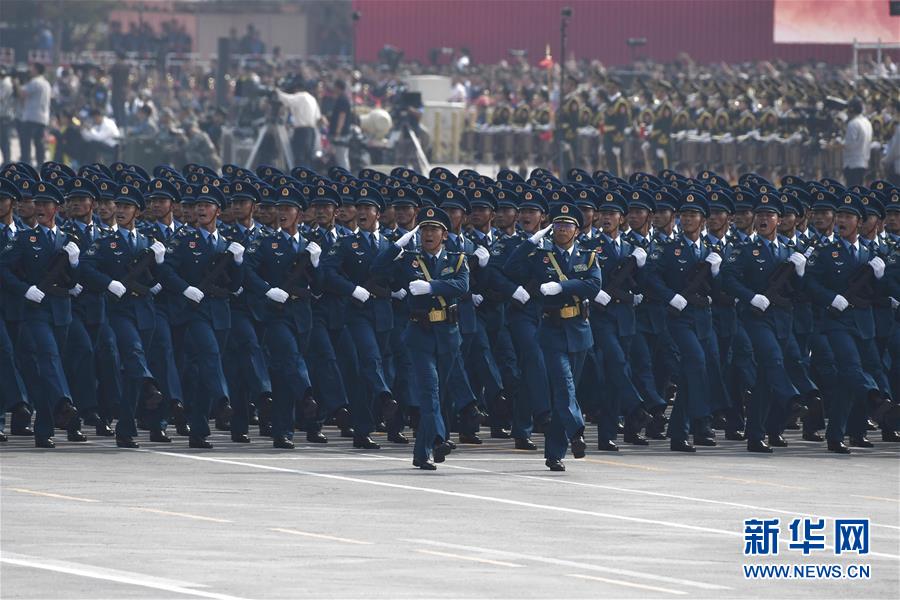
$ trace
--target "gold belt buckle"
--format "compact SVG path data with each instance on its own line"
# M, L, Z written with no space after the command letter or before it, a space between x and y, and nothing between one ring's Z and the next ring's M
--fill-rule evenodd
M447 315L445 309L434 309L428 312L428 316L429 322L442 322L447 320Z
M579 316L580 312L580 308L577 306L567 306L560 309L560 317L563 319L568 319L573 318Z

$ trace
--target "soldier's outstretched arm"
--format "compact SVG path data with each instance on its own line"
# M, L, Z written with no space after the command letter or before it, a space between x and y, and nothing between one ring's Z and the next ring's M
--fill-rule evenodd
M469 291L469 271L466 259L460 254L458 266L453 274L449 278L433 279L431 282L432 291L433 295L441 296L447 299L456 298L461 296Z
M737 298L743 302L748 303L756 294L743 283L743 267L744 257L740 248L734 248L725 260L722 267L720 279L723 290L728 294Z

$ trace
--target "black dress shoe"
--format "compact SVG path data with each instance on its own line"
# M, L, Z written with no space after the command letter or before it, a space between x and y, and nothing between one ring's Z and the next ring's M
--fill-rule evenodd
M363 436L354 436L353 441L353 447L359 449L379 449L381 448L380 444L376 443L370 436L367 435Z
M320 444L324 444L328 442L327 437L320 431L316 431L312 432L307 432L306 437L307 442L311 443Z
M8 442L8 437L5 432L0 432L0 442Z
M353 428L351 427L347 427L349 428L342 428L340 432L340 436L338 437L345 438L355 438L355 432Z
M725 439L731 441L742 441L746 439L746 434L742 431L729 430L725 432Z
M259 426L259 437L271 437L272 432L271 423L267 422L260 421Z
M763 440L747 440L747 448L748 452L759 453L774 453L773 449Z
M131 437L116 437L116 446L120 448L140 448L139 444Z
M480 445L483 443L480 437L476 434L468 434L460 433L458 437L459 437L459 444Z
M10 429L10 435L15 436L25 436L29 437L34 436L34 432L32 428L27 425L17 426L13 425Z
M837 453L842 454L850 454L851 452L850 448L841 441L828 441L827 446L828 451Z
M418 468L424 470L428 470L433 471L437 469L437 468L433 461L429 459L424 461L421 461L417 459L413 459L413 465Z
M626 431L623 437L624 442L635 445L644 446L648 446L649 442L646 437L645 437L638 432L634 432Z
M390 396L385 396L381 402L381 415L385 421L389 421L396 413L399 408L398 402Z
M291 439L289 439L286 437L278 437L273 439L273 447L280 449L294 449L295 446Z
M491 439L510 439L511 435L510 431L500 427L491 427L490 434Z
M693 441L693 446L698 446L713 447L717 445L716 439L706 436L694 436Z
M727 427L727 421L724 415L720 414L716 414L712 416L711 428L718 430L725 430Z
M451 447L446 441L442 443L435 446L433 450L434 462L441 463L445 461L446 456L453 452Z
M95 426L101 423L101 419L96 411L91 411L83 417L83 425Z
M235 443L249 443L252 441L247 434L239 433L241 434L231 434L231 441Z
M299 413L304 421L314 420L317 416L319 407L317 402L312 396L308 396L302 399Z
M387 431L387 427L386 423L382 420L382 421L377 422L375 426L375 431L379 433L386 433Z
M849 436L849 444L851 447L866 448L871 448L875 445L864 436L860 437L856 436Z
M230 419L217 416L214 422L214 429L218 431L230 431Z
M550 423L551 419L551 412L546 411L534 416L533 421L535 427L544 427Z
M788 443L783 436L779 435L773 435L769 434L768 437L768 445L772 447L787 447Z
M545 459L545 465L552 471L557 472L561 472L566 470L566 468L562 461L558 459Z
M79 429L67 432L67 440L71 442L87 442L87 436Z
M172 441L165 431L160 430L151 431L149 438L151 442L162 443L171 443Z
M651 422L653 416L641 407L638 407L628 415L626 422L638 431L642 429Z
M397 444L409 444L409 440L406 436L399 432L393 432L388 434L387 438L389 442Z
M900 432L893 430L882 430L882 441L887 442L900 442Z
M108 424L102 421L95 426L95 435L99 437L110 437L114 435L114 431L110 428Z
M692 453L696 452L696 448L692 444L686 440L679 440L681 441L672 440L670 443L670 450L672 451Z
M586 451L586 443L584 439L583 434L579 433L571 441L571 446L573 457L577 459L584 458Z
M74 418L78 416L78 412L72 402L66 399L60 401L54 415L54 422L56 426L62 429L67 428L69 424Z
M878 426L874 419L869 418L871 419L867 419L866 426L868 431L874 431L878 430Z
M610 440L606 440L598 439L598 450L602 451L613 452L618 452L619 448L616 443Z
M659 414L654 416L650 423L647 425L645 430L647 438L658 440L662 440L666 438L665 431L667 420L664 414Z
M191 430L189 424L186 422L176 422L176 433L181 436L189 437L191 434Z
M189 448L204 449L209 449L213 448L213 445L205 439L197 437L189 437Z
M520 450L526 450L533 451L537 449L537 447L531 439L525 438L515 438L515 449Z
M35 438L35 448L46 448L50 449L56 447L54 440L50 438Z
M335 424L339 429L344 430L350 428L351 417L350 413L346 407L339 407L332 415L334 419Z
M802 439L806 441L817 442L821 442L825 440L824 436L816 432L806 432L802 434Z
M450 441L449 439L444 442L445 443L449 446L451 450L456 450L457 448L457 444L451 440Z

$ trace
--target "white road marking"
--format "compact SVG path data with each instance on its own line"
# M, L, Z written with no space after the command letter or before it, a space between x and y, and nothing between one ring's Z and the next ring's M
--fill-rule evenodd
M115 570L68 562L52 560L40 559L22 555L12 555L8 553L0 556L0 563L56 572L94 579L148 588L173 593L217 600L243 600L239 597L223 594L193 589L185 585L193 585L132 572Z
M170 516L174 516L197 520L220 523L233 523L233 521L225 519L202 516L179 512L175 512L157 509L142 507L127 507L132 510Z
M43 492L22 488L8 488L12 491L20 493L45 497L89 503L96 503L100 502L99 500L65 495L47 492Z
M524 565L513 563L492 560L466 556L450 553L429 550L421 549L416 549L415 551L420 553L437 556L446 557L462 560L483 563L498 566L517 568L522 568Z
M665 588L640 584L588 575L574 574L568 574L565 576L586 580L598 581L623 586L651 591L667 593L677 595L686 595L687 592Z
M603 566L581 562L502 550L413 538L402 541L427 545L435 547L484 553L506 558L537 562L570 568L574 568L631 577L653 581L683 585L708 590L727 590L732 588L719 585L631 570Z
M327 540L360 545L372 545L373 542L364 541L340 537L301 531L292 529L280 528L269 528L272 531L307 537Z

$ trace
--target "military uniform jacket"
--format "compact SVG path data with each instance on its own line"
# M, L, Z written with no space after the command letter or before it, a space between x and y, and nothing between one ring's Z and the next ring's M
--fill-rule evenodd
M307 241L302 235L296 252L293 247L293 243L284 232L278 232L271 235L258 238L252 242L246 252L245 289L243 295L248 295L254 303L258 302L261 309L261 317L264 322L270 324L280 321L287 321L295 327L298 333L304 333L310 330L312 326L311 297L291 297L283 305L267 298L264 294L271 288L286 285L300 254L307 252ZM321 272L321 264L319 269L308 268L304 276L297 279L297 287L309 290L311 296Z
M10 286L6 283L4 278L0 276L0 318L10 321L22 321L24 314L24 305L26 301L23 295L16 294ZM12 247L17 236L22 234L23 231L32 231L28 228L24 228L19 222L15 222L16 229L15 233L0 226L0 261L7 249Z
M696 257L691 245L682 235L665 244L659 245L649 257L645 268L648 291L666 307L674 296L681 293L688 283L688 278L697 264L703 261L710 253L709 247L701 241L700 257ZM713 333L710 308L688 304L675 319L693 328L700 339L704 339Z
M223 235L218 234L216 244L208 245L199 229L195 229L173 239L167 248L165 262L160 266L159 274L164 288L175 294L171 307L172 311L173 324L180 324L194 320L204 320L210 322L215 330L229 329L231 325L231 318L228 298L214 298L206 295L199 304L183 297L183 293L189 286L200 287L218 257L227 251L228 243ZM231 294L235 293L242 287L244 269L232 262L226 270L227 289Z
M230 306L232 311L247 314L257 321L263 321L265 309L259 298L251 294L247 294L243 292L230 298ZM242 230L236 225L228 227L223 232L228 242L237 242L246 248L250 248L255 240L263 236L262 230L258 224L254 222L252 226Z
M140 296L127 292L119 299L106 291L108 286L113 279L123 284L131 269L134 260L152 244L151 240L141 233L136 231L135 247L130 246L126 238L127 232L120 228L117 233L103 237L93 242L82 256L81 275L86 291L105 299L107 309L110 315L120 315L134 320L138 328L143 330L155 328L154 300L152 295ZM138 283L150 287L154 286L159 280L153 273L158 269L154 259L151 265L150 273L139 279Z
M865 268L866 263L873 258L871 253L862 243L855 262L842 240L836 239L833 243L822 245L812 252L808 260L805 278L812 302L823 310L817 313L817 329L821 332L836 330L850 331L863 339L872 339L875 333L873 312L871 308L850 307L839 313L827 309L838 294L842 295L846 294L851 277L861 268Z
M772 276L781 264L785 262L793 250L779 240L778 249L773 252L763 238L758 237L751 242L733 249L722 264L720 278L725 291L739 299L738 311L747 327L753 327L756 322L765 323L774 329L777 339L786 339L792 333L792 307L785 308L771 305L760 315L749 303L756 294L765 295ZM796 289L801 279L794 272L791 277L792 288Z
M405 299L411 314L420 314L444 308L438 297L443 298L446 305L455 305L469 289L469 272L465 254L448 252L445 246L440 252L433 267L427 267L431 277L432 294L414 295L409 293ZM410 281L426 279L421 263L432 259L418 249L411 251L403 250L392 243L380 252L372 263L371 270L374 276L391 282L392 289L408 289ZM405 340L410 350L437 353L456 351L462 342L458 325L449 321L432 323L426 328L410 321L405 330Z
M644 301L635 309L636 319L636 330L643 333L659 334L666 330L666 317L665 308L658 299L647 293L646 276L647 271L646 267L639 270L635 281L637 292L644 294ZM634 247L640 247L646 251L649 257L658 245L651 235L640 237L633 230L623 237Z
M624 263L632 254L634 247L622 237L619 238L620 248L617 254L613 239L601 233L582 246L588 250L593 250L596 255L596 263L600 268L603 282L607 283L620 264ZM591 316L591 321L606 321L614 325L619 336L630 336L636 334L636 317L633 302L624 302L614 298L604 308L597 304L592 307Z
M54 259L68 242L74 240L58 227L55 237L55 243L51 243L47 235L39 225L32 229L26 229L19 232L15 239L0 256L0 278L3 282L3 286L11 291L13 295L23 298L29 288L40 283ZM48 293L40 304L24 299L23 319L47 321L57 326L70 325L72 318L71 299L70 295L62 296L53 296ZM77 281L78 268L72 268L66 259L66 274L72 282Z
M550 259L550 253L559 251L548 241L542 239L542 245L536 246L530 242L521 243L513 252L505 266L505 272L511 280L529 289L531 298L525 307L534 317L543 319L540 331L540 339L543 347L566 352L579 352L588 350L592 346L593 338L589 322L581 316L558 320L552 317L564 308L576 306L583 300L592 301L602 287L602 276L593 251L585 250L576 242L567 258L556 259L566 280L562 282ZM544 296L537 291L539 285L548 282L559 282L563 289L562 293L551 296Z
M324 324L328 330L341 330L344 326L348 301L346 297L335 295L322 289L320 280L313 288L314 298L312 306L313 317L316 321ZM326 257L333 245L337 243L348 229L340 225L336 225L333 232L328 232L318 227L312 229L306 237L308 241L317 243L322 248L322 258Z
M721 338L735 335L737 328L737 315L735 298L725 290L720 277L718 281L714 281L711 308L713 324L717 335ZM723 265L727 262L734 248L725 238L714 243L707 233L703 236L704 242L708 244L711 251L719 254L723 260Z
M482 270L481 277L484 290L485 301L496 307L495 314L486 320L488 330L500 329L514 313L518 317L524 315L522 304L511 298L518 286L504 273L503 269L509 257L518 245L523 243L529 236L520 230L511 235L500 234L490 249L491 255L487 265Z
M374 278L371 270L371 266L376 256L392 244L384 234L379 235L374 247L370 244L366 233L361 231L353 235L344 237L334 244L323 258L322 266L325 290L349 300L348 310L363 314L373 324L377 332L390 331L393 327L393 310L391 305L390 284L386 278ZM364 303L360 303L351 297L356 286L364 287L373 295Z
M88 325L97 325L105 322L107 313L106 308L106 298L102 291L91 290L86 287L80 295L73 299L73 314L79 317ZM111 230L105 226L101 227L94 223L82 229L80 225L71 220L67 220L61 228L77 242L82 257L89 250L95 241L111 234Z
M459 325L460 333L464 335L473 334L476 330L476 316L475 307L471 299L471 287L472 281L470 281L470 286L466 293L459 300ZM471 257L476 248L476 244L461 233L454 240L453 235L449 235L445 245L448 252L467 255L465 257ZM477 270L477 259L473 268Z

